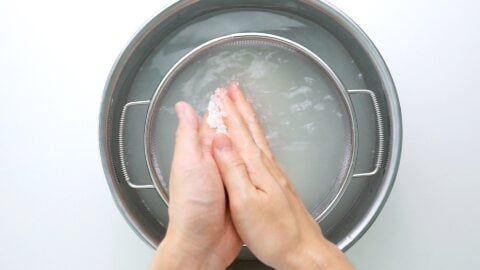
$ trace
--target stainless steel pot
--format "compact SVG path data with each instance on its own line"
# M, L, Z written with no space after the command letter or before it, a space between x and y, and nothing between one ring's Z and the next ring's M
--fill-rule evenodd
M106 86L100 120L100 147L106 177L117 205L136 232L150 245L156 246L163 238L168 220L164 203L160 199L159 192L166 201L166 191L159 182L152 167L148 143L148 121L152 106L146 113L145 108L127 115L127 109L136 104L151 104L146 101L156 96L161 82L176 63L195 48L211 40L241 32L261 32L278 36L301 43L322 60L338 81L339 89L370 89L351 93L365 93L373 101L365 101L360 97L350 103L349 98L345 99L357 123L352 125L353 131L359 126L358 150L356 139L352 141L354 146L344 185L338 192L334 202L321 216L321 225L326 236L345 251L366 231L380 211L392 187L398 166L401 147L401 122L400 109L392 79L382 58L371 42L358 26L342 13L326 3L314 1L215 1L181 1L171 6L151 20L133 39L114 65ZM375 169L367 174L358 174L353 179L350 169L354 166L356 171ZM247 11L252 15L246 23L241 19ZM244 254L243 259L252 257ZM301 33L295 27L305 30ZM156 204L163 206L156 210ZM149 188L157 187L158 192Z

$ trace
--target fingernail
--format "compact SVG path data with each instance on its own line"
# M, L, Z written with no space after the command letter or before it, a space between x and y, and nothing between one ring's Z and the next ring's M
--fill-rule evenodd
M228 88L228 95L234 102L238 101L241 97L242 94L239 86L239 82L235 81L231 81Z
M239 82L237 81L231 81L228 86L228 89L231 93L231 91L236 92L240 89L239 86Z
M198 124L198 117L199 117L193 109L189 105L184 102L178 102L175 106L175 108L179 122L183 123L192 127L195 128L196 124L197 122Z
M177 102L175 106L175 110L177 114L177 115L179 118L183 118L185 115L185 107L183 103L181 102Z
M232 147L231 141L229 137L223 134L216 134L214 138L214 145L216 150L221 151L230 150Z
M227 91L227 89L226 89L222 87L223 88L217 88L216 93L216 95L217 93L219 97L222 98L226 95Z

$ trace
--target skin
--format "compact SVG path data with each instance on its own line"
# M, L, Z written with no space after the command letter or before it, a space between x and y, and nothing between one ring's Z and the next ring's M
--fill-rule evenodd
M166 235L156 251L152 262L151 269L223 269L232 262L239 252L241 245L241 241L233 225L226 202L226 196L222 180L211 151L214 131L208 127L204 118L200 124L197 114L190 105L184 102L179 102L175 107L179 122L176 134L176 142L169 185L169 224Z
M224 119L229 135L217 134L206 125L205 115L200 123L191 106L183 102L177 104L176 109L179 120L170 184L169 228L153 259L151 269L225 269L234 259L238 253L242 243L246 244L259 260L276 269L354 269L344 255L336 246L325 239L318 225L313 219L300 199L291 182L274 157L253 109L241 90L237 82L231 82L222 96L222 106L227 115Z

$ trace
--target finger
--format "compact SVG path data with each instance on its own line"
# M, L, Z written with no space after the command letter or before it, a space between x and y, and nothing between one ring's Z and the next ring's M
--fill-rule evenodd
M228 91L227 93L234 103L240 114L243 118L255 142L260 149L269 157L274 157L269 147L266 137L254 110L250 102L246 98L243 92L240 87L238 82L232 80L227 87Z
M200 142L203 154L211 154L212 152L212 146L213 138L215 134L215 129L210 127L207 122L208 115L208 111L206 112L205 112L200 121L199 134L200 138Z
M178 126L176 132L176 139L174 153L173 163L184 162L190 163L191 162L197 162L201 157L201 153L200 139L198 130L199 128L198 117L195 111L188 103L181 101L176 104L175 109L177 114L178 120Z
M244 160L247 161L252 157L248 157L254 151L259 149L254 140L247 126L239 112L233 102L228 95L222 96L223 108L226 113L226 117L224 117L224 121L228 129L228 134L236 148Z
M256 144L266 155L267 159L262 160L267 168L269 168L270 172L274 177L279 185L283 188L289 189L293 194L294 196L298 196L293 185L276 160L274 160L274 157L268 145L268 141L267 140L253 108L250 102L246 98L239 86L238 82L234 81L229 83L227 93L232 100L247 126Z
M277 160L265 158L263 161L265 165L268 169L270 173L276 181L280 188L284 193L288 201L294 212L298 216L306 216L310 217L310 214L304 205L303 201L297 192L293 184L290 179L286 173L280 165Z
M225 134L218 134L214 136L213 144L214 152L214 158L220 171L225 186L229 197L230 204L236 205L243 201L246 201L252 194L256 190L252 183L248 174L246 166L243 160L237 152L233 148L231 140Z
M224 96L223 105L227 115L224 119L228 129L228 134L240 156L244 161L250 174L252 183L259 189L266 191L273 185L275 180L269 172L262 160L262 159L267 158L265 153L257 146L246 124L234 105L232 101L228 96Z
M272 176L276 183L283 191L287 196L295 201L301 200L293 184L288 176L280 165L275 158L271 159L265 156L263 157L262 162Z
M286 174L283 170L280 165L275 159L271 159L267 157L266 157L262 159L262 161L264 165L269 171L271 175L275 178L277 183L284 189L286 189L291 190L295 195L295 189L293 185Z
M232 139L235 145L235 146L240 145L238 148L240 154L247 164L248 170L256 173L252 178L253 183L263 188L268 188L268 186L272 184L271 181L275 181L282 186L290 186L288 178L280 178L273 176L272 172L275 172L271 168L275 168L276 164L272 164L274 159L262 130L257 121L256 125L256 132L258 140L263 141L260 145L262 145L263 149L256 142L251 131L248 126L243 116L240 114L238 106L232 101L230 97L231 93L226 92L229 94L224 97L224 106L227 113L225 121L229 129L229 135ZM248 103L239 88L235 86L235 83L230 83L229 87L234 92L242 94L244 102ZM253 108L248 104L250 108L245 109L247 114L255 118L251 121L256 122ZM258 166L260 162L264 166Z

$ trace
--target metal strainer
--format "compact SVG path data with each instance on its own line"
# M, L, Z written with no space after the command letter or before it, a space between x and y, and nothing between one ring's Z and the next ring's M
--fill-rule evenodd
M311 64L322 78L327 89L339 102L339 108L342 118L340 137L343 142L341 147L335 150L339 158L334 162L338 167L336 176L325 196L320 197L311 211L313 217L319 222L330 212L339 200L346 188L351 177L361 177L375 175L382 164L384 152L384 140L382 118L377 99L373 91L367 90L346 90L342 83L330 67L318 56L300 44L279 36L262 33L237 33L213 39L197 47L189 52L183 57L170 69L157 88L151 100L130 102L125 105L121 114L119 132L119 149L121 168L125 179L130 187L136 189L156 189L163 200L168 204L168 188L167 177L163 171L162 166L159 162L162 150L161 139L162 134L158 131L162 128L161 114L166 113L161 110L161 101L164 96L171 88L177 78L191 65L212 51L230 47L243 47L281 50L296 57L302 57ZM356 159L357 149L357 125L349 94L365 94L370 95L376 116L378 137L375 167L370 172L353 174L352 169ZM138 105L149 105L146 119L144 136L145 157L153 184L142 185L134 183L129 176L128 171L123 137L126 115L129 108Z

